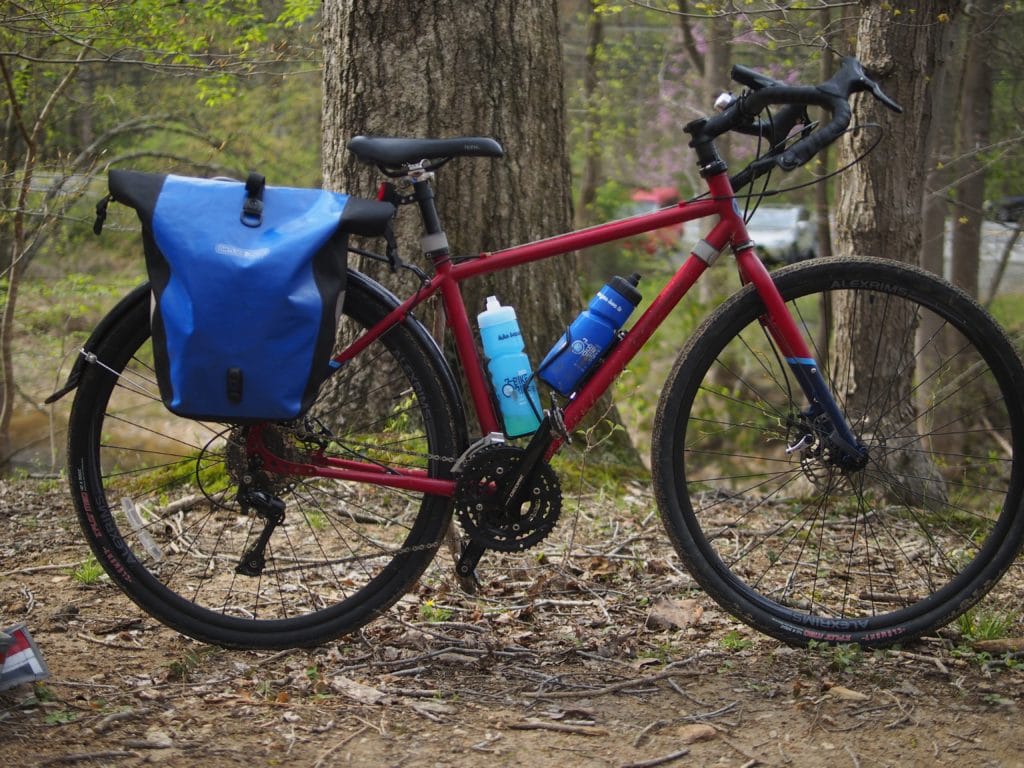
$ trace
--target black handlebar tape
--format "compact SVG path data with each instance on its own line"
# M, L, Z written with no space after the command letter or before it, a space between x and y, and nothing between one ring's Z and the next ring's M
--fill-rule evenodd
M730 75L732 80L748 87L753 90L758 90L765 87L782 85L784 84L747 67L737 64L732 67Z
M779 167L786 171L792 170L804 164L820 151L832 143L848 128L852 115L851 109L845 98L834 101L833 118L829 123L815 131L809 136L800 140L778 157L777 163Z

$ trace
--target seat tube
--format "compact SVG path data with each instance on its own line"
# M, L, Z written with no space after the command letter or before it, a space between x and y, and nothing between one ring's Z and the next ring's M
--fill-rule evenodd
M437 275L440 279L440 292L447 322L454 340L457 357L461 364L475 412L483 434L502 431L491 399L489 387L475 343L469 318L459 284L451 277L452 267L448 242L440 221L431 184L426 178L413 182L413 196L419 208L424 228L421 245L424 255L433 262Z

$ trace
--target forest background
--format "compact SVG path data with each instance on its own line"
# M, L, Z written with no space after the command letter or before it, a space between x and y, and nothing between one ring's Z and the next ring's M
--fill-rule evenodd
M490 610L480 619L475 604L451 593L439 603L413 596L350 642L271 655L224 651L190 642L140 615L88 558L61 477L68 397L52 410L41 403L61 382L90 329L145 273L134 212L114 205L101 240L92 235L93 205L105 194L105 167L242 177L253 168L278 185L320 186L321 72L318 3L298 0L191 3L110 0L96 3L12 2L0 4L0 281L3 435L13 438L0 452L6 471L55 479L0 480L1 613L29 622L52 668L49 685L15 692L0 707L0 753L13 764L243 765L270 763L377 765L417 762L440 765L556 765L656 765L688 758L693 765L1015 765L1021 761L1020 562L985 603L941 637L906 649L868 655L855 647L789 649L737 623L705 599L680 602L684 630L659 626L651 596L677 593L684 578L653 512L649 484L606 473L615 496L590 488L566 529L578 536L579 567L565 568L541 554L490 565ZM990 230L985 203L1024 193L1021 45L1024 2L951 3L957 10L920 20L917 2L600 2L558 1L576 221L581 225L625 213L633 190L674 186L684 198L699 188L681 125L708 110L734 61L791 81L819 82L834 59L822 52L854 53L858 16L867 5L894 26L926 24L942 45L926 89L947 99L934 105L928 127L928 191L922 205L921 255L890 246L883 255L924 262L947 239L951 258L938 263L987 300L971 235L1002 253L1020 226ZM639 444L657 394L658 370L669 365L686 328L674 324L629 377L642 391L622 413ZM580 258L583 295L622 265L639 259L652 295L677 254L622 246ZM1018 337L1024 328L1024 303L1006 281L991 307ZM837 181L831 180L783 198L835 214ZM834 153L821 164L772 181L775 188L808 182L843 163ZM871 161L896 163L892 116ZM729 149L736 166L752 156L752 145L737 139ZM547 699L553 685L569 690L564 699ZM693 306L676 313L693 326ZM454 83L475 73L449 72ZM726 267L726 290L737 283Z
M158 3L6 3L0 38L1 103L5 112L0 170L0 466L53 473L61 468L64 412L43 407L89 331L110 306L145 276L133 213L115 210L101 240L91 234L92 206L104 193L106 167L240 177L255 169L278 185L320 186L321 49L318 3L296 0L246 2L169 5ZM750 65L789 83L824 80L839 54L854 52L859 5L851 2L610 2L561 0L559 10L569 149L576 223L582 225L628 214L634 190L671 187L685 198L699 191L699 177L680 127L708 111L717 93L727 88L730 63ZM993 285L978 283L983 221L996 201L1024 193L1020 59L1022 3L985 0L922 21L913 3L880 4L891 24L928 24L941 52L929 85L935 99L929 133L922 255L884 254L944 269L968 290L990 301ZM687 240L650 252L635 242L584 255L580 271L584 295L619 266L640 259L646 274L666 276ZM830 252L835 179L793 191L784 198L818 210L820 254ZM802 172L772 179L771 188L798 186L827 174L837 163L826 156ZM1004 291L992 308L1011 327L1019 322L1012 292ZM752 158L753 143L735 140L728 151L736 166ZM1019 227L1006 226L996 250L1008 256ZM634 431L644 432L642 408L624 415ZM947 239L953 245L946 263L934 260ZM895 158L899 150L883 143L877 153ZM350 189L351 193L372 196L374 189ZM474 73L449 73L455 81Z

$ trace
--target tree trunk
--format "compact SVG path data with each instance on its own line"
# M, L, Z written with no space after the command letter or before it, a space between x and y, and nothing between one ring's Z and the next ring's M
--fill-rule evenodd
M978 285L985 182L985 160L978 155L989 143L991 110L993 91L993 72L991 57L996 41L994 23L998 5L992 0L978 0L973 5L970 18L962 87L958 149L962 161L956 166L960 180L957 185L953 224L952 281L973 296L978 297Z
M442 221L454 256L494 250L570 230L572 211L568 158L566 147L561 53L556 0L526 3L507 0L475 4L438 0L411 3L395 0L365 4L342 0L327 0L323 10L324 78L322 157L325 186L363 195L373 195L378 177L377 170L359 165L344 147L349 138L358 134L421 136L491 135L500 139L507 155L502 160L458 158L438 172L435 189ZM542 261L464 284L467 308L472 315L483 310L485 297L494 294L517 309L528 354L536 364L582 307L574 257ZM419 220L412 210L402 210L399 232L402 257L419 262Z
M731 57L730 45L732 37L731 15L711 15L705 21L706 46L703 64L703 76L702 113L709 115L714 114L714 102L722 92L732 90L734 86L730 78ZM706 273L698 284L698 296L703 303L711 305L724 300L736 287L734 264L733 259L718 259ZM723 159L729 162L732 143L729 133L717 138L716 144ZM726 372L715 372L715 381L724 384L725 380L717 378ZM741 209L746 201L740 200Z
M923 204L922 229L923 240L919 260L920 266L939 275L944 275L946 224L949 208L948 204L953 135L953 121L949 119L935 119L928 125L927 154L927 171ZM959 84L963 67L962 26L950 22L942 30L935 70L930 81L933 114L941 116L958 115Z
M584 111L584 122L581 139L584 154L582 175L580 182L579 204L576 209L576 227L583 227L590 223L592 214L590 209L595 200L602 173L601 148L594 139L601 111L595 103L598 91L598 52L603 40L603 25L602 16L598 9L596 0L590 0L587 21L587 47L584 64L583 89Z
M946 237L949 208L949 187L953 180L952 163L954 132L953 115L959 114L960 82L963 74L964 30L962 24L950 22L944 25L939 34L936 64L929 86L933 114L940 118L929 121L926 146L926 171L924 195L922 202L922 241L918 261L921 267L941 276L945 276ZM954 353L957 340L936 315L927 315L920 323L916 335L923 352L918 359L922 396L931 396L937 382L925 375L925 371L935 371L941 357ZM942 451L955 452L960 441L954 434L933 438L933 444Z
M816 257L827 258L833 256L830 193L830 183L824 182L815 185L814 189L816 237ZM823 37L824 44L819 65L819 82L825 82L831 78L834 73L833 60L828 51L832 41L827 37ZM829 323L821 323L815 339L816 354L827 360L830 354ZM828 35L828 31L831 27L831 10L827 7L818 12L818 20L824 35ZM829 295L823 294L820 299L820 310L823 317L830 317L832 310L832 303ZM823 171L828 174L830 168L831 150L825 147L818 155ZM822 114L821 119L827 117Z
M926 139L932 115L928 79L934 70L941 28L934 22L949 4L928 0L917 5L913 21L895 18L893 6L884 0L862 0L857 53L866 70L905 111L901 116L890 112L868 95L859 98L858 123L880 123L884 132L884 143L846 173L840 186L837 215L837 250L844 255L885 257L907 262L916 262L922 241L921 218L927 155ZM911 346L915 335L905 331L913 322L912 318L894 317L838 301L834 305L837 343L832 347L863 351L859 357L854 353L853 365L833 370L836 389L852 418L870 409L870 393L882 391L877 382L879 378L896 383L902 390L893 398L904 404L889 415L894 424L914 423L911 370L903 374L880 366L878 339L888 339L881 356L893 360L912 358L913 351L894 348L901 342ZM890 468L920 479L920 499L942 499L941 479L934 467L926 466L912 453L893 452L888 461L900 466ZM853 132L849 142L840 142L840 167L862 154L876 138L872 131Z

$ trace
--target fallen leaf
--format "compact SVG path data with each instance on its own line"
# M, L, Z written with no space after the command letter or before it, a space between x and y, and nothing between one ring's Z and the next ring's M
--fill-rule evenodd
M336 676L330 680L330 688L337 693L345 696L363 704L376 704L386 697L386 694L373 687L363 684L343 676Z
M834 685L828 689L828 694L837 698L850 701L865 701L870 698L868 695L839 685Z
M712 739L717 736L717 731L711 725L703 724L689 724L681 726L678 730L677 734L679 741L684 744L691 744Z
M677 629L685 629L700 622L703 615L703 609L695 599L677 600L661 598L652 605L647 616L646 627L650 630Z

